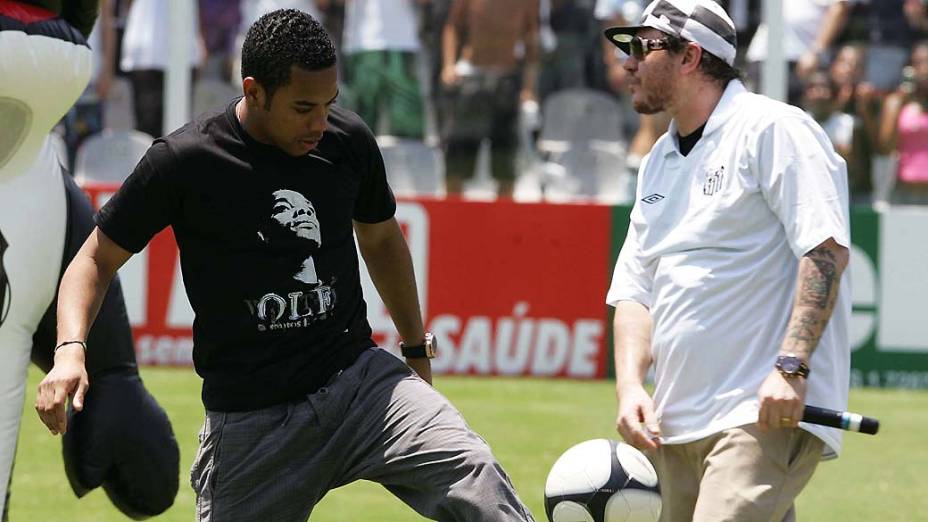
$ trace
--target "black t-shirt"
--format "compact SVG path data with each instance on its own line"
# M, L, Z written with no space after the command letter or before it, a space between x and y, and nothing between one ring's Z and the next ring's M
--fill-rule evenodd
M702 137L706 124L705 123L693 132L686 136L682 136L677 132L677 137L681 154L684 156L688 155Z
M393 217L396 206L373 135L356 114L334 105L330 111L327 130L315 150L303 157L291 157L278 148L256 142L245 131L235 115L235 101L223 112L206 114L166 137L156 140L119 191L94 217L101 230L121 247L138 253L157 232L171 225L177 241L187 295L195 313L193 328L195 369L204 379L202 398L207 409L218 411L247 411L303 397L324 385L333 373L350 365L364 349L374 346L362 294L352 220L374 224Z

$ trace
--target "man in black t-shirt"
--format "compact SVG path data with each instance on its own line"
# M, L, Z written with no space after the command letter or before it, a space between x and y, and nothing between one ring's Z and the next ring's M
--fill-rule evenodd
M429 357L434 354L432 337L423 330L410 254L394 215L396 206L373 134L356 115L333 104L338 93L334 46L320 24L304 12L283 9L263 16L250 28L242 49L243 98L235 100L223 111L204 115L154 143L119 192L97 213L95 230L68 269L60 287L58 341L83 341L104 289L118 268L162 229L171 226L178 244L186 291L195 313L193 364L203 379L202 397L207 413L190 479L197 493L197 520L306 520L316 502L330 489L362 478L379 482L424 516L438 520L532 520L486 443L467 427L457 410L432 387ZM81 399L87 388L82 346L67 343L58 350L55 367L40 387L37 409L50 430L64 432L66 396ZM406 364L373 344L360 284L358 249L405 343Z

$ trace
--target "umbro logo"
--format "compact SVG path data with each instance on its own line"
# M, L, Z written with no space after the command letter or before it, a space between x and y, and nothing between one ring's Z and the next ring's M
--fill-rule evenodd
M649 204L653 204L662 200L666 197L662 195L657 193L655 193L642 198L642 202Z

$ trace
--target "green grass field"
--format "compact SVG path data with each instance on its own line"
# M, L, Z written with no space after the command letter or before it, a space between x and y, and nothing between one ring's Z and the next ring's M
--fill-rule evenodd
M454 378L438 376L436 386L458 406L472 427L485 437L512 478L519 493L540 522L544 520L543 489L548 468L562 451L575 443L592 438L618 438L613 427L615 404L612 382L583 382L528 379ZM823 463L797 503L799 518L804 521L927 521L928 513L928 391L854 390L851 395L851 410L881 418L881 433L875 437L851 433L846 437L844 455L836 461ZM12 489L11 522L77 521L98 522L126 520L99 490L78 501L70 490L62 468L60 442L43 428L33 410L35 389L42 375L36 369L31 370ZM195 453L197 431L202 420L198 377L189 369L143 369L143 377L149 389L168 412L181 448L181 487L174 506L156 521L192 521L194 497L186 475ZM331 492L315 509L313 521L405 521L422 519L375 483L357 483Z

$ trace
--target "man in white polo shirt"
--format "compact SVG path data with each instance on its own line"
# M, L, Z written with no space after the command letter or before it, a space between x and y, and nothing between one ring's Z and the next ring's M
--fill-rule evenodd
M795 519L793 501L808 481L822 456L836 456L842 443L839 431L800 423L804 404L846 410L848 388L850 293L845 269L850 248L846 168L819 125L801 110L745 90L734 67L736 32L729 16L712 0L655 0L644 11L639 26L607 29L606 37L630 56L626 63L634 109L645 114L666 110L674 120L641 165L636 203L606 302L616 308L615 331L618 408L617 428L625 440L648 453L662 478L663 521L778 521ZM656 374L653 399L642 385L652 363Z

